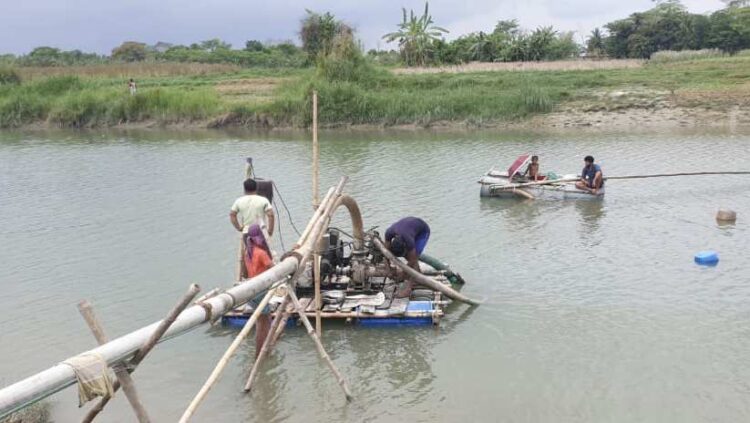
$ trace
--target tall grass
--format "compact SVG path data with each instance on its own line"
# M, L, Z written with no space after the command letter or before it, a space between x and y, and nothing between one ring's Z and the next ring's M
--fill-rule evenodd
M320 106L319 121L325 125L369 124L384 125L415 124L428 126L441 121L463 121L470 124L499 120L512 120L533 114L550 112L554 107L557 99L561 97L560 92L548 87L537 87L522 78L513 78L512 83L505 84L492 79L480 81L470 77L447 77L435 75L395 76L376 72L365 76L361 75L353 81L337 81L321 78L289 84L277 93L275 101L260 107L260 112L271 115L274 121L297 126L310 124L310 114L309 93L314 89L318 91Z
M718 49L704 49L700 50L691 50L673 51L667 50L654 53L651 57L650 62L657 64L678 62L685 61L701 60L706 59L723 57L727 55L727 54Z
M390 125L411 124L427 126L445 121L478 124L519 119L554 110L563 102L573 100L584 106L600 104L612 90L638 91L638 97L624 96L618 100L618 108L643 107L645 95L661 96L665 93L698 92L702 101L719 98L726 92L744 93L750 86L750 52L730 56L657 63L630 68L579 70L549 70L542 72L495 72L396 74L365 60L347 61L339 58L320 63L318 67L285 72L261 73L245 70L229 74L156 77L141 79L137 96L130 96L121 78L99 77L93 78L64 75L23 81L19 84L0 84L0 127L15 127L33 123L44 123L64 127L88 127L150 121L161 123L208 121L217 126L232 124L238 125L307 126L311 120L311 92L316 89L319 94L321 124L331 126L355 124ZM284 74L286 78L267 78Z
M15 127L34 122L45 121L57 127L89 127L103 125L115 125L150 120L160 123L168 123L208 119L222 112L223 108L219 96L210 88L183 89L179 88L152 88L140 89L134 97L120 87L107 86L81 81L78 77L60 76L27 83L0 91L0 127Z
M228 64L189 63L170 62L140 62L136 63L118 63L75 66L35 67L20 67L16 70L24 81L35 80L51 77L60 76L101 77L126 79L131 78L145 78L171 76L200 76L236 72L240 70L239 66Z

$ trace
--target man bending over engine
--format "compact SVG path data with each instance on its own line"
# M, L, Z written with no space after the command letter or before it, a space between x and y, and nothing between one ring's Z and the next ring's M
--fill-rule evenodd
M415 217L406 217L396 222L389 227L385 234L385 246L397 257L405 257L409 266L419 272L419 257L424 250L430 235L430 229L427 223L422 219ZM413 282L407 279L405 289L396 295L399 297L408 297L411 293L413 286Z

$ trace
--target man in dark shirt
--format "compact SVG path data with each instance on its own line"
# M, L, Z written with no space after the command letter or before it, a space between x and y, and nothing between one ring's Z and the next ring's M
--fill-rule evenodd
M595 196L604 184L603 173L600 166L594 163L594 158L589 155L584 158L585 165L581 173L581 180L576 183L576 188L589 192Z
M396 222L389 227L385 234L385 246L397 257L405 257L409 266L419 272L419 257L424 250L430 235L430 229L427 223L421 219L416 217L406 217ZM408 296L412 290L413 282L407 281L405 289L397 296Z

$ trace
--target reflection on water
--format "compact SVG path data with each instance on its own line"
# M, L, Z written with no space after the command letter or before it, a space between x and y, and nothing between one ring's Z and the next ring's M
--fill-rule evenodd
M402 216L417 215L429 222L433 232L426 252L450 263L466 278L465 294L486 300L478 309L452 304L440 328L369 329L331 323L325 326L323 343L352 387L356 400L348 405L304 330L291 328L265 363L251 396L241 392L254 358L252 339L242 346L199 411L195 421L552 421L747 421L750 414L746 382L750 377L750 340L746 330L750 299L746 253L750 245L743 219L732 225L718 225L713 217L718 207L733 208L743 218L750 208L747 181L742 177L610 181L604 201L526 201L480 198L477 178L492 166L505 165L523 151L539 153L544 167L560 174L578 172L582 156L593 153L608 175L705 170L730 154L734 163L750 163L750 135L702 131L661 134L506 133L346 132L322 132L321 178L324 189L346 173L351 178L345 190L360 202L366 227L384 228ZM240 193L244 157L254 157L258 175L276 180L297 227L303 227L310 214L310 146L307 133L109 131L99 132L1 133L0 138L0 239L1 324L0 381L8 384L94 345L74 306L83 297L93 302L110 334L122 334L158 319L192 281L205 289L230 285L234 275L236 235L226 219L229 206ZM158 346L139 371L139 389L156 421L173 421L180 415L237 333L233 328L202 328ZM58 421L81 420L72 390L54 396L53 414ZM693 253L707 248L718 250L722 261L713 269L693 265ZM123 421L132 415L121 397L105 413L103 421ZM286 245L297 237L283 214L279 220ZM338 215L334 222L346 229L351 224Z

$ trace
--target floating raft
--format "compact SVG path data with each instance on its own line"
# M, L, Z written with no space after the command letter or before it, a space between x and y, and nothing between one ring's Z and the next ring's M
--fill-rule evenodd
M435 301L415 300L404 300L405 307L393 307L388 309L371 312L363 311L362 307L358 307L350 311L344 312L321 312L321 318L328 320L336 320L367 327L394 326L428 326L437 325L444 314L444 303ZM222 321L226 326L238 328L243 327L249 318L250 314L246 312L233 311L225 315ZM288 327L296 326L299 318L295 315L291 315L287 322ZM315 311L309 306L305 313L310 318L315 318ZM311 305L312 302L310 298L299 299L304 304Z
M341 321L351 324L370 327L381 326L427 326L438 325L445 313L445 308L451 301L440 292L417 286L413 291L410 298L394 298L394 293L390 290L377 289L367 292L363 291L331 289L322 291L323 297L336 294L342 298L335 304L324 304L321 309L320 318L329 321ZM426 273L436 275L436 280L447 286L459 287L465 283L458 273L453 272L447 264L434 257L423 255L420 259L421 270ZM222 323L228 326L242 328L252 314L253 308L245 307L233 310L223 316ZM316 316L315 304L311 293L299 292L300 302L304 307L306 316L312 318ZM290 314L286 325L295 326L299 318L292 306L288 304L286 312ZM275 316L282 297L274 297L270 303L270 311Z

